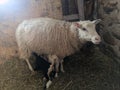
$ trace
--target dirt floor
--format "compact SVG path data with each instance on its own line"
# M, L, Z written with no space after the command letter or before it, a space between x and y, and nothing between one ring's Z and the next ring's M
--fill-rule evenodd
M59 73L59 77L55 79L54 79L53 83L49 89L50 90L120 90L120 64L116 63L115 60L112 59L106 56L99 51L97 47L96 49L95 52L92 53L87 55L84 55L80 53L78 53L69 57L65 59L64 67L66 72L64 73ZM36 73L38 74L32 75L28 68L25 62L25 61L17 59L19 58L14 58L14 59L6 61L5 63L0 65L0 90L41 90L43 89L42 78L43 76L41 72Z

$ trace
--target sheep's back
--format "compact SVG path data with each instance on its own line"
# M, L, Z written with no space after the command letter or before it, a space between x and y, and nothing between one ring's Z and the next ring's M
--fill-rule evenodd
M24 32L23 34L22 32L21 39L22 37L26 46L31 52L35 52L41 55L42 54L54 54L58 56L59 57L64 57L70 55L74 51L72 47L70 46L69 35L69 31L70 23L62 21L45 18L43 19L44 18L40 19L31 20L23 22Z

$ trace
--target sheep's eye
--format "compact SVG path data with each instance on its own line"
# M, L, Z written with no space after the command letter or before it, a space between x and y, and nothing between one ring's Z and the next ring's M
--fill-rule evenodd
M87 29L85 28L81 29L84 31L87 31Z

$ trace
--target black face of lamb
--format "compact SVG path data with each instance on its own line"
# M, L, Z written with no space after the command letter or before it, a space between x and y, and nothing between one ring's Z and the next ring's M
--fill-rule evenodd
M39 56L35 53L32 54L34 55L36 59L35 66L35 70L39 71L40 70L44 72L45 73L49 72L48 71L49 66L50 68L51 63L50 63L40 56ZM53 70L53 72L54 72L54 71Z
M35 70L39 71L40 70L45 73L49 72L48 71L49 66L50 68L50 63L46 61L46 60L39 56L35 53L33 53L36 59L35 64Z

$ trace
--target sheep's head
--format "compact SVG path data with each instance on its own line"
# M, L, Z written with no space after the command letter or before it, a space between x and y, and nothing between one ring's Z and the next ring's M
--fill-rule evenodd
M97 20L91 21L87 20L89 21L84 21L74 22L73 25L76 29L78 32L79 39L81 39L85 41L90 41L95 44L99 44L101 42L101 38L100 37L96 31L95 27L96 25L97 24L102 20L98 19Z

